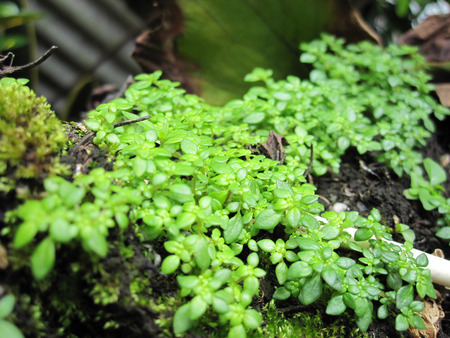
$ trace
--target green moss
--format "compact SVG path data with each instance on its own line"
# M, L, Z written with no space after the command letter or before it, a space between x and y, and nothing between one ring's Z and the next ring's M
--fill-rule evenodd
M0 82L0 176L0 191L7 192L16 187L16 182L21 179L41 179L50 174L62 174L64 168L55 157L64 146L66 141L65 131L61 123L57 118L44 97L37 97L35 93L25 85L26 80L17 80L10 78L2 78Z

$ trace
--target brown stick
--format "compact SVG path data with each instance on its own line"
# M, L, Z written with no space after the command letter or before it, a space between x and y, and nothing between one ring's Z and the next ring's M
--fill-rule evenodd
M20 71L22 71L34 68L38 66L51 56L55 51L58 47L57 46L53 46L43 54L40 58L25 65L19 66L4 66L0 71L0 78L14 73Z

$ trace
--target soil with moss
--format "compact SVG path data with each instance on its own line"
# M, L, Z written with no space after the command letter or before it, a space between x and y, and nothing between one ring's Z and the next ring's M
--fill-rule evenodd
M11 258L10 265L17 268L0 269L0 286L22 295L17 301L14 321L26 337L46 336L51 337L69 336L74 337L150 337L167 336L170 331L170 319L180 301L177 297L178 287L175 277L163 275L159 270L159 263L166 254L161 241L144 248L135 232L130 228L125 232L111 231L108 241L112 243L107 257L94 261L78 246L66 246L64 250L59 250L54 271L44 282L36 283L23 262L27 259L18 254ZM372 208L378 208L386 224L393 228L395 224L395 219L410 226L416 235L415 248L431 253L436 249L441 249L446 257L450 257L450 246L434 235L434 227L440 214L425 211L417 201L406 200L402 191L410 186L408 177L400 178L370 155L358 155L354 149L349 149L343 157L340 174L330 173L321 177L311 177L312 181L317 187L325 207L329 210L337 203L342 203L350 210L356 210L366 217ZM354 336L355 326L349 316L329 316L325 314L325 303L304 306L295 301L278 302L277 311L287 324L296 323L319 331L324 328L341 327L333 336ZM73 172L87 172L96 167L112 168L112 159L92 145L87 145L63 158L62 163L70 164ZM438 131L422 154L438 161L444 155L450 153L448 122L438 124ZM366 334L370 337L409 337L409 333L395 331L393 319L383 320L374 320ZM275 276L269 274L262 280L260 297L253 302L253 307L259 311L268 314L267 306L271 298ZM207 323L202 328L187 335L187 337L219 336L219 329L211 327L206 331ZM446 314L450 312L450 293L440 288L440 297L438 302ZM438 337L447 337L450 333L450 318L443 318ZM11 195L2 201L1 210L9 210L15 207L17 200ZM71 126L69 136L74 144L79 141L76 124ZM400 234L394 234L394 240L402 241ZM211 311L208 319L215 318ZM447 184L446 189L448 195L450 188Z

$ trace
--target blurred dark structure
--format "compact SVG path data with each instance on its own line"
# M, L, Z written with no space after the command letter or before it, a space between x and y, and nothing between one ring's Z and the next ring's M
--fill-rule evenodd
M39 68L39 79L37 87L38 94L46 96L59 116L65 119L77 118L72 113L83 109L90 91L96 86L105 84L114 85L120 88L130 74L136 74L142 71L135 61L131 58L135 37L144 27L143 20L128 8L124 2L120 0L29 0L29 10L42 12L45 17L35 22L35 36L30 36L30 47L32 51L35 43L36 56L41 55L53 45L59 46L58 51Z

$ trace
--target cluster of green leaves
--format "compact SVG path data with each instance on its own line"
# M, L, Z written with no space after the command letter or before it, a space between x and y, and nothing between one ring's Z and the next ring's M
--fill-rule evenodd
M93 252L101 257L105 257L108 249L107 237L108 229L117 225L122 229L126 228L129 222L127 214L131 205L139 205L142 200L139 194L135 194L131 188L112 184L113 177L101 168L92 170L89 175L81 176L74 182L70 182L58 176L48 178L43 182L48 196L40 200L29 200L18 208L16 213L8 215L11 221L13 216L18 216L23 221L17 229L13 244L16 249L27 247L34 239L36 244L31 253L31 267L34 277L38 280L42 279L51 271L54 266L57 248L63 244L80 241L84 249L89 252Z
M415 190L424 183L422 164L429 167L429 161L424 161L419 151L435 128L431 118L433 114L440 121L449 115L449 110L435 101L430 95L433 86L427 83L431 79L425 71L426 65L423 57L417 53L415 47L391 45L384 50L377 46L367 42L345 45L343 40L324 34L321 39L300 46L302 50L301 61L313 65L309 82L290 75L285 81L274 81L270 70L256 69L246 77L247 81L263 81L266 87L254 87L240 100L233 101L226 106L232 110L233 118L251 124L251 130L272 129L285 136L291 145L287 151L287 161L291 165L305 160L309 151L307 144L314 145L313 173L323 175L329 166L337 173L340 163L340 158L351 145L361 154L371 152L382 162L392 168L397 175L407 174L412 177L412 192L406 194L408 198L416 198ZM421 189L425 209L438 208L441 213L448 214L448 205L439 189ZM427 173L435 178L430 183L435 186L444 182L443 169L434 164L432 173L426 168ZM425 196L425 190L430 192ZM440 200L438 207L436 199Z
M29 80L22 79L2 78L0 82L0 136L0 191L5 193L15 188L17 181L24 178L30 178L41 179L49 174L60 174L64 172L64 168L59 162L57 156L65 144L66 138L64 129L44 97L38 97L26 84Z
M450 212L450 198L446 199L443 195L444 189L441 184L447 180L447 175L443 168L438 163L427 157L424 161L424 167L428 177L428 181L424 178L421 170L411 173L411 188L405 191L404 193L407 198L416 200L416 199L420 200L423 206L427 210L437 209L440 213L446 216L438 222L443 226L436 234L437 236L446 239L450 239Z
M378 317L382 319L386 318L391 307L400 311L396 318L396 330L406 330L410 324L421 329L425 328L423 321L417 313L423 310L423 303L414 301L414 283L418 294L422 297L436 297L433 285L429 279L430 273L422 268L428 265L428 261L424 253L415 259L411 252L412 244L408 241L403 249L396 245L390 244L382 239L391 239L384 227L378 223L382 217L375 208L367 219L361 217L355 212L340 213L328 212L321 214L328 221L324 226L313 218L303 217L301 223L309 231L299 230L286 241L280 238L275 242L270 239L263 239L257 242L260 249L270 254L270 262L276 266L275 271L278 282L281 286L275 292L273 298L282 300L295 296L302 304L308 305L319 299L323 294L325 289L331 290L332 294L327 304L326 313L332 315L340 315L348 308L354 311L358 327L363 331L367 330L374 313L374 301L382 303L377 312ZM378 240L370 239L370 250L352 242L351 236L344 230L349 227L358 227L353 240L365 241L375 235ZM347 246L363 255L356 260L339 254L334 251L343 246ZM387 287L380 282L385 276L387 281Z
M223 107L212 107L193 95L187 95L172 82L159 79L161 72L139 75L122 98L100 106L90 113L86 125L96 133L93 142L115 154L114 171L108 172L98 169L75 178L72 182L54 176L45 181L46 195L41 201L27 201L15 214L24 221L14 232L14 247L28 249L31 254L31 269L39 280L52 270L58 246L79 243L94 257L107 255L108 228L131 226L143 243L162 241L167 252L160 269L164 274L175 274L184 302L172 318L174 334L182 334L195 326L207 314L229 329L228 336L243 336L262 325L262 317L251 305L259 291L261 278L273 272L279 285L273 297L281 301L293 296L305 306L319 300L325 301L327 314L338 315L347 310L353 311L359 328L365 331L376 313L380 319L395 314L397 330L405 330L410 325L423 329L423 322L418 314L423 308L423 303L414 300L414 295L435 297L425 255L413 259L410 242L403 248L385 241L391 238L375 209L367 219L354 212L324 212L313 185L306 183L304 176L310 156L310 144L314 145L313 172L324 174L328 167L339 170L339 158L349 146L355 146L360 152L377 151L380 159L390 164L399 175L404 171L409 173L422 159L413 148L423 144L433 127L429 113L441 118L448 113L424 95L429 91L426 74L419 70L420 62L414 59L402 60L411 50L392 46L386 53L368 44L352 45L345 49L341 41L325 35L322 40L305 46L301 60L316 63L309 82L291 76L285 81L273 81L270 71L257 69L246 78L250 81L264 80L266 87L254 87L240 100L233 101ZM267 140L271 130L284 135L290 144L286 149L286 166L252 150ZM345 229L356 227L355 241L369 241L370 249L355 243ZM151 115L149 119L132 124L118 125L122 120ZM353 257L341 250L347 246L357 252ZM334 53L326 53L329 47Z

